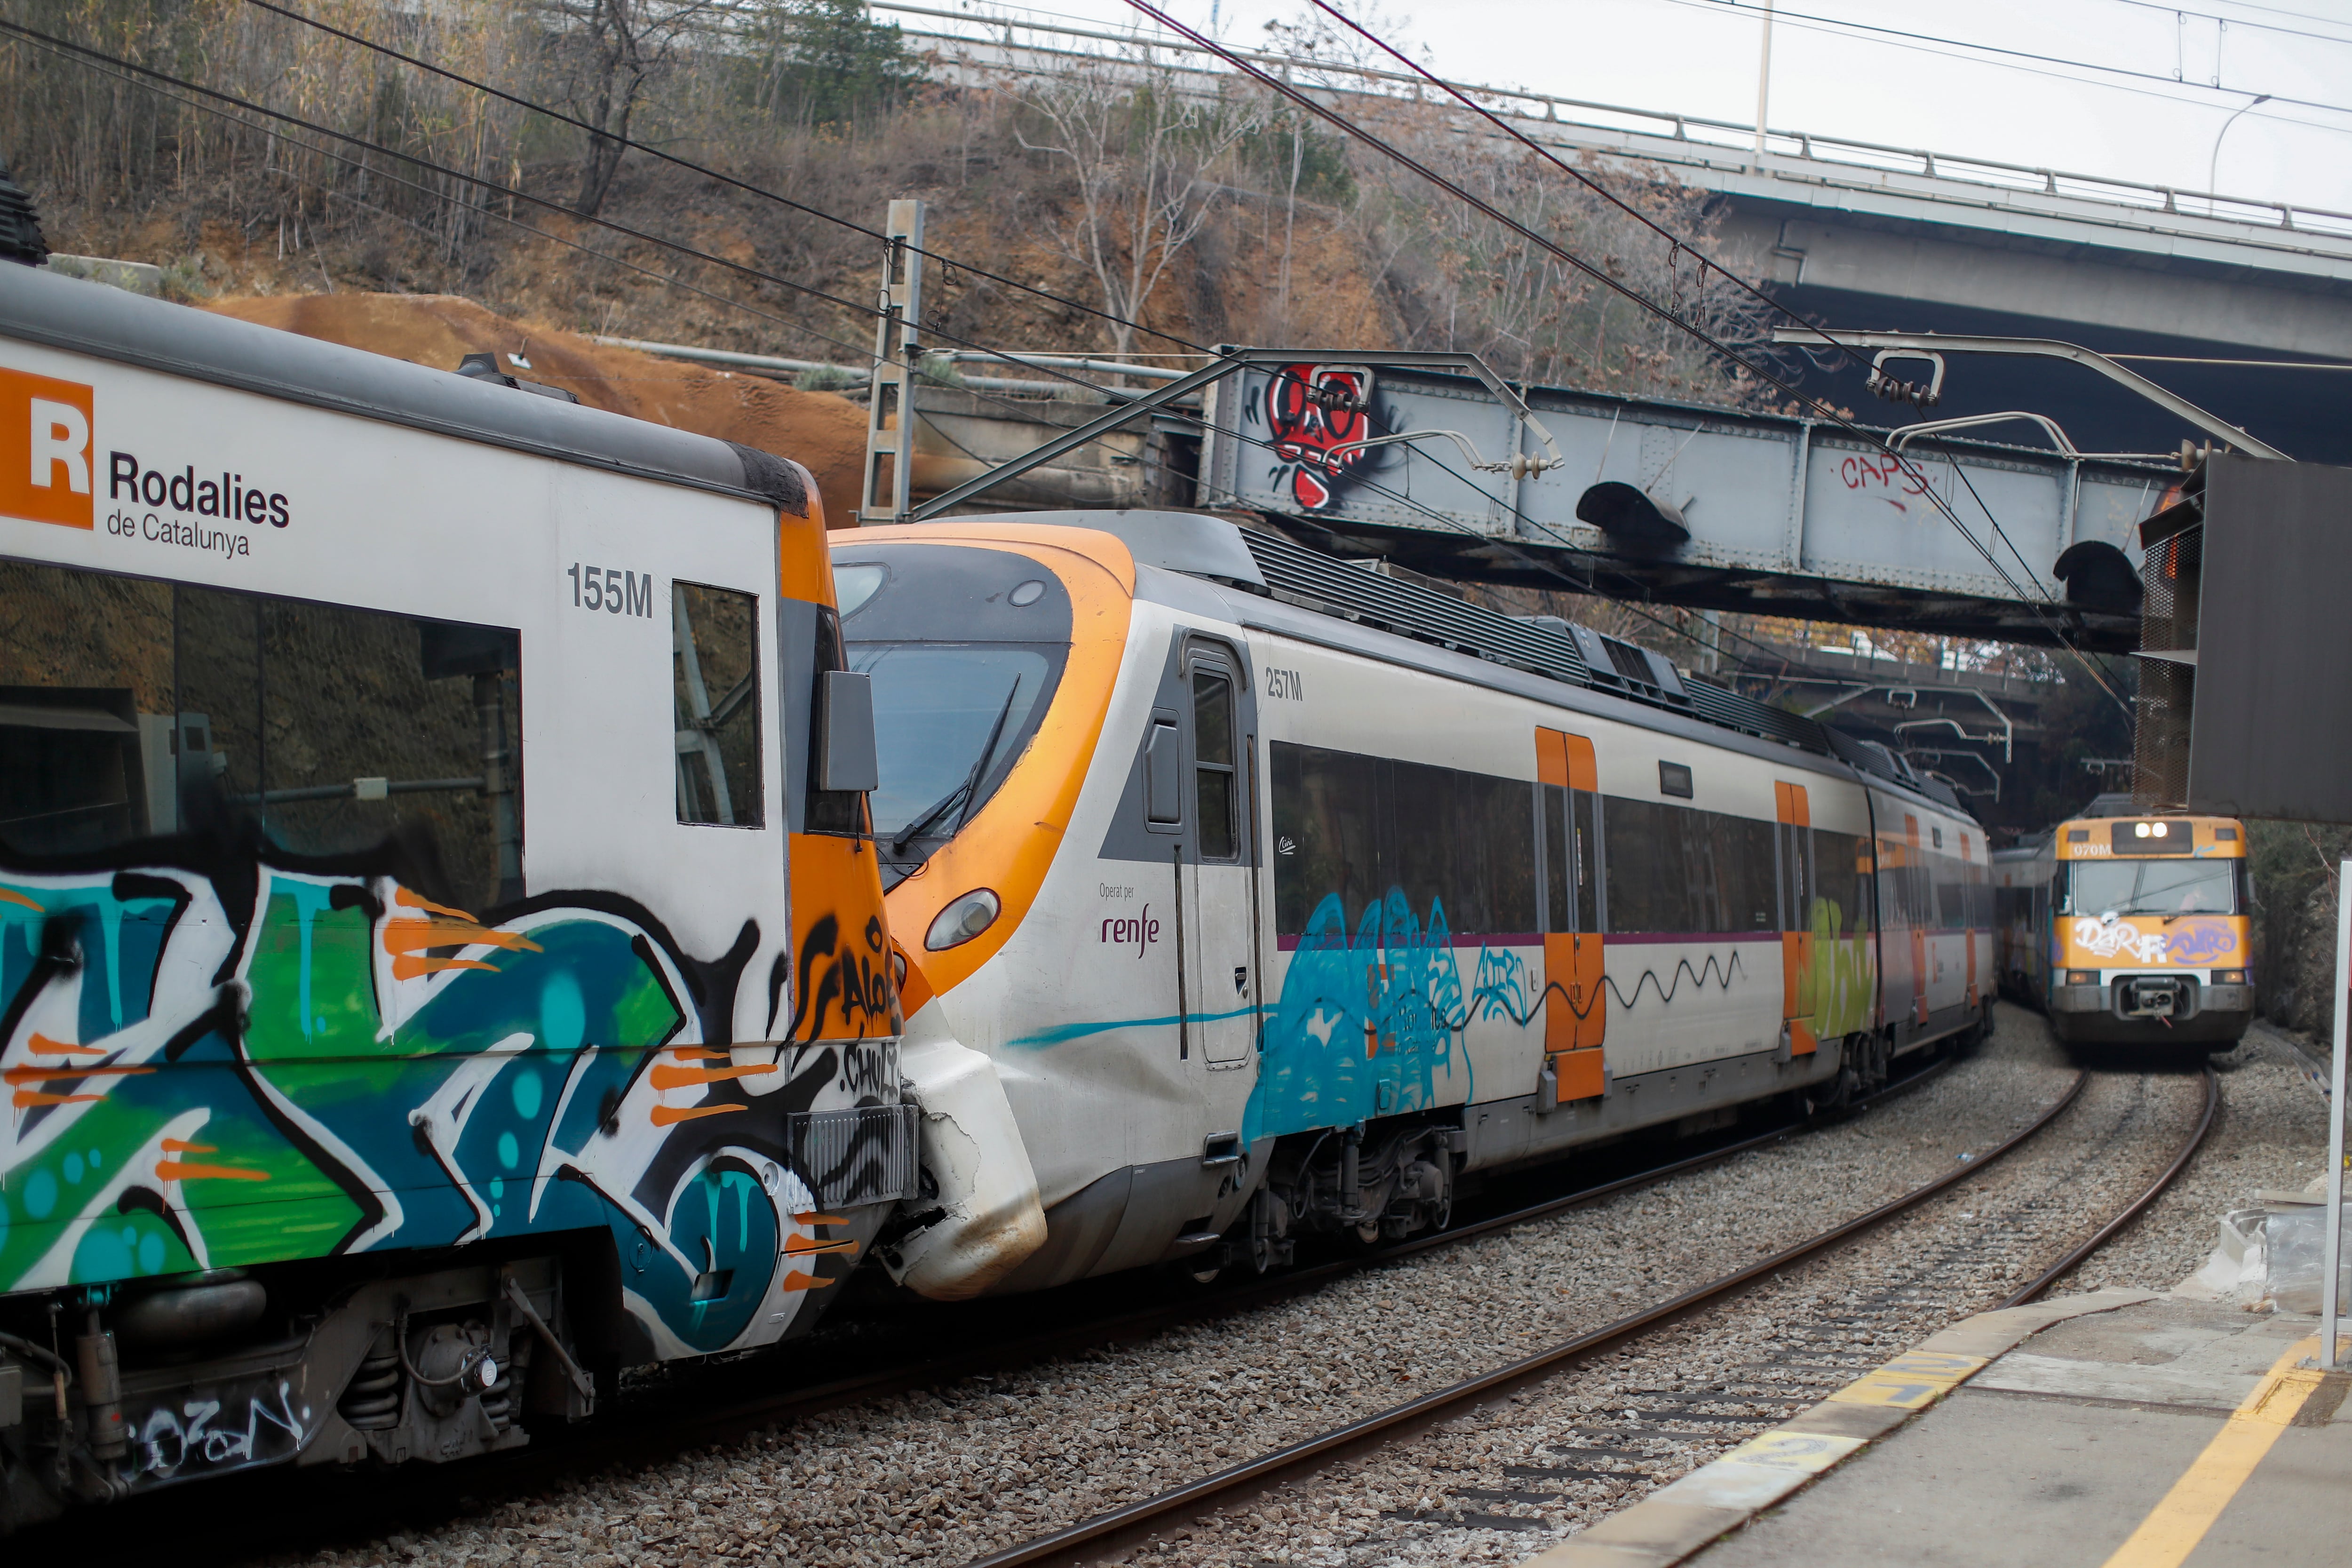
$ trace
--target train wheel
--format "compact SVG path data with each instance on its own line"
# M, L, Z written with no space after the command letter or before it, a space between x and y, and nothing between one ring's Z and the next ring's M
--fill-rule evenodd
M1250 1200L1244 1257L1254 1273L1262 1276L1291 1261L1294 1244L1288 1237L1289 1208L1270 1188L1261 1188Z

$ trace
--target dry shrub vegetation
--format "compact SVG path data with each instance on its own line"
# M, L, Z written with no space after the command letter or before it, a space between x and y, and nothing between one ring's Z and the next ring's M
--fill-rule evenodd
M1754 381L1538 251L1272 97L1116 50L1053 79L980 79L918 57L853 0L443 0L425 7L307 0L306 13L572 116L585 130L489 97L238 0L14 0L16 19L373 143L383 153L144 84L16 39L0 49L0 150L36 195L56 249L158 262L191 297L359 289L464 294L503 314L571 329L838 361L862 355L878 255L872 238L619 146L625 136L872 227L893 195L929 201L930 247L1141 324L1133 330L948 268L928 280L937 331L1006 347L1180 353L1182 340L1358 347L1473 347L1511 376L1753 406L1766 401ZM1511 146L1468 136L1433 105L1358 97L1350 111L1521 218L1745 346L1760 335L1737 293L1622 214ZM1635 206L1705 247L1711 231L1704 197L1643 168L1612 167L1607 177ZM596 216L720 258L701 261L590 222ZM1308 54L1335 47L1310 29L1281 41Z

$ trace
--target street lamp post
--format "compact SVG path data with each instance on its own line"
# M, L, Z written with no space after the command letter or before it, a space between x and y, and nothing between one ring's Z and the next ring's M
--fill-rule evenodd
M2216 210L2214 195L2218 172L2218 153L2223 137L2236 120L2252 109L2269 100L2271 95L2263 94L2256 97L2230 115L2216 135L2209 165L2208 193L2209 196L2209 216L2214 216Z

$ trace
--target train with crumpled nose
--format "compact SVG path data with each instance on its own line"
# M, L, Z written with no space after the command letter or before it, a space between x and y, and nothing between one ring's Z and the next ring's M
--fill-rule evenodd
M1951 789L1886 752L1679 671L1661 656L1562 620L1506 616L1260 530L1192 513L1029 513L836 532L834 580L848 666L872 681L879 750L871 812L908 1019L900 1066L924 1109L925 1197L909 1201L876 1257L901 1283L938 1299L1026 1290L1143 1265L1274 1268L1306 1234L1395 1238L1445 1223L1463 1184L1646 1129L1705 1130L1763 1101L1832 1103L1884 1079L1895 1058L1970 1039L1985 1027L1995 979L1987 842Z

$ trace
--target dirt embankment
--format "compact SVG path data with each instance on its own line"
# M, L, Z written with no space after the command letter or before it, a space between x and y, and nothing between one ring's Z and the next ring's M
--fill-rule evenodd
M339 294L238 298L215 301L208 309L242 320L452 372L467 353L496 353L501 372L572 391L583 405L766 450L803 463L815 478L833 522L844 521L856 503L864 446L866 416L862 407L831 393L803 392L763 378L709 369L597 343L582 335L499 316L470 300L452 295ZM529 367L510 362L520 354Z

